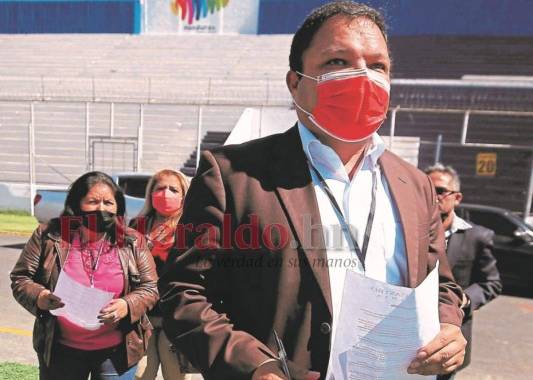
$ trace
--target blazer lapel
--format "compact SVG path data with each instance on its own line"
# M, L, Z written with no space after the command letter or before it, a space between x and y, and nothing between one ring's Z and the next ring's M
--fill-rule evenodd
M449 239L446 252L447 252L447 256L450 268L454 267L461 253L461 247L463 242L464 236L464 231L460 230L452 234Z
M388 183L391 194L398 210L404 235L405 246L406 250L408 267L408 287L416 287L418 283L418 219L416 209L418 203L415 198L412 190L409 186L409 180L407 175L401 166L397 164L396 159L390 152L385 151L379 161L384 174Z
M311 228L311 226L321 226L321 220L315 192L304 151L301 144L301 140L296 125L282 135L282 142L274 148L271 175L280 201L295 235L299 241L307 258L331 314L332 314L332 306L329 273L327 265L315 265L322 260L327 260L327 255L322 228Z

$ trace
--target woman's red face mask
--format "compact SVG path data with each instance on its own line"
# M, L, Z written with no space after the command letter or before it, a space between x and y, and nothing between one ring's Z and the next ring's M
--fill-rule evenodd
M167 188L165 189L157 190L152 193L152 204L156 211L161 215L167 217L175 215L180 209L182 205L182 195L172 192Z
M300 73L303 77L317 81L317 101L312 113L295 104L298 108L307 115L310 121L327 134L341 141L354 142L365 140L379 129L386 117L389 101L390 84L382 76L367 69L357 69L332 72L322 75L316 78Z

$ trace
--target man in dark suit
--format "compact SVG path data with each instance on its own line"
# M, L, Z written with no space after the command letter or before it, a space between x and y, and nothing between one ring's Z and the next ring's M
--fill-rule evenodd
M471 357L473 312L497 297L502 292L502 285L496 264L496 260L492 253L493 247L493 231L466 221L456 215L454 209L459 205L463 198L460 188L460 180L456 171L450 166L445 166L441 164L437 164L426 169L435 187L447 244L447 255L449 263L456 281L464 290L463 309L465 313L461 329L467 341L466 354L462 369L470 363ZM442 380L453 379L454 373L446 375L440 375L437 379Z
M160 281L161 306L164 316L164 329L170 339L208 379L231 379L274 380L287 379L286 371L279 359L274 331L285 344L291 379L325 379L341 301L343 281L347 269L393 284L414 288L423 281L439 260L439 312L441 329L436 338L420 349L407 371L426 375L451 372L462 364L466 342L460 332L462 291L453 281L444 251L444 236L433 186L426 175L388 151L376 132L386 116L390 83L390 62L383 19L374 9L349 1L326 4L313 12L295 34L290 52L290 69L285 80L296 104L299 123L286 132L235 146L227 146L204 154L185 201L184 211L177 234L178 253L171 258L166 273ZM340 249L328 237L330 231L342 231Z

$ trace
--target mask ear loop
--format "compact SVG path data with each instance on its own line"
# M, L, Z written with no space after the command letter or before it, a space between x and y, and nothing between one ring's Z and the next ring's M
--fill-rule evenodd
M307 118L312 118L312 113L306 110L298 104L294 98L293 96L293 104L307 116L309 117ZM299 71L295 70L296 73L302 77L307 78L314 81L318 82L318 79L307 75L302 73ZM301 80L301 78L298 79Z
M311 113L307 111L297 104L293 97L293 104L307 116L310 122L314 124L315 126L324 131L324 132L329 134L324 128L320 126Z
M305 114L311 122L317 126L318 128L323 129L316 121L313 116L312 113L306 110L298 104L294 98L293 96L293 103L295 106L297 108ZM299 71L294 70L296 73L302 77L312 80L318 83L319 82L318 78L313 77L305 74Z
M309 117L312 117L312 114L303 108L299 105L298 104L293 97L293 103L296 107L297 108Z
M302 77L304 77L311 80L314 80L315 82L319 82L319 79L318 78L307 75L298 71L295 71L296 73Z

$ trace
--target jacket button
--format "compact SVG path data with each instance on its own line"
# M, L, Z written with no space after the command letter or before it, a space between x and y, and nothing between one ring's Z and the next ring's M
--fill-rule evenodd
M325 335L329 334L331 331L331 325L328 323L326 322L322 322L320 326L320 332Z

